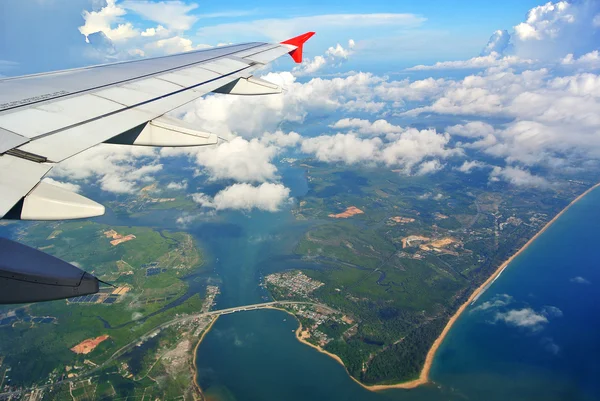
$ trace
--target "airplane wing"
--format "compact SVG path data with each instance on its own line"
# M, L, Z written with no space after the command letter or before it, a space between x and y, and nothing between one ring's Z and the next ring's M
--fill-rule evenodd
M100 143L111 143L138 146L199 146L216 144L219 140L215 133L203 131L182 121L165 116L169 112L210 92L237 95L261 95L281 93L282 89L277 85L252 76L255 70L285 54L290 54L297 63L301 62L303 45L315 32L310 32L277 44L256 42L220 47L155 58L138 60L4 79L0 80L0 218L30 220L57 220L92 217L104 214L104 206L80 195L41 181L56 164Z

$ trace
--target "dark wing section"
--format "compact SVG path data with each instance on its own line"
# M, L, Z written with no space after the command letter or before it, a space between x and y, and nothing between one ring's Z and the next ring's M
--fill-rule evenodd
M70 264L55 257L19 243L0 237L0 304L26 303L61 299L96 293L99 289L99 282L97 278Z

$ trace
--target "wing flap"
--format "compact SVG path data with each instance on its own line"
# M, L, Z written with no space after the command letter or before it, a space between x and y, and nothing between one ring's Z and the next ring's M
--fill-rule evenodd
M5 154L0 156L0 216L4 216L27 194L31 191L52 167L52 164L33 162L20 158Z

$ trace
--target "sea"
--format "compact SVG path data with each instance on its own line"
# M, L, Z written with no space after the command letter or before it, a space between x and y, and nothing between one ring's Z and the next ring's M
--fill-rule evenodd
M377 392L366 390L350 379L343 366L328 356L297 341L294 333L299 324L292 316L278 310L260 310L224 315L218 319L197 350L198 381L208 400L266 401L353 400L600 400L600 189L596 189L574 205L510 264L500 276L459 318L439 349L432 367L430 384L412 390L394 389ZM217 299L217 309L265 301L266 294L259 286L261 277L272 272L302 266L300 261L288 257L298 233L306 228L306 223L296 222L289 212L277 213L230 213L226 220L231 227L217 236L199 234L212 255L222 292ZM302 195L307 186L298 172L291 169L282 175L295 196ZM203 230L201 224L191 230Z
M488 289L461 315L438 350L430 375L431 383L412 390L394 389L377 392L366 390L350 379L343 366L328 356L296 340L295 334L298 324L294 317L282 311L268 309L242 312L221 316L197 349L198 381L208 400L264 401L429 400L600 400L600 189L596 189L574 205L510 264ZM195 236L204 247L210 270L206 281L220 286L216 309L268 301L268 293L259 285L266 274L293 268L312 268L304 262L291 256L296 240L315 222L297 221L286 206L281 212L220 212L216 220L195 220L183 229ZM138 219L117 217L110 211L97 222L124 225L146 225L162 229L183 230L176 222L179 211L162 211ZM284 165L280 170L284 184L292 190L291 197L303 196L308 189L303 170ZM6 236L10 227L0 227Z

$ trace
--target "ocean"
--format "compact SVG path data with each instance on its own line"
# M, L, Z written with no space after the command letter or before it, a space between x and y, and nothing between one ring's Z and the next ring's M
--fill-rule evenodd
M364 389L350 379L342 366L331 358L297 341L294 332L298 325L292 316L278 310L259 310L221 316L197 350L198 380L209 400L267 401L275 400L600 400L600 270L598 263L600 256L600 190L596 189L575 204L527 249L512 262L503 273L460 317L439 349L431 371L432 384L411 390L394 389L375 393ZM283 257L292 248L294 236L304 228L286 211L279 213L229 213L225 219L227 229L218 229L219 235L212 235L206 226L199 225L189 230L202 238L211 253L223 292L217 299L217 308L261 302L266 294L258 285L263 274L298 266L300 261ZM288 184L298 195L302 190L301 180L289 172L283 176L296 181L297 186Z

